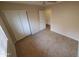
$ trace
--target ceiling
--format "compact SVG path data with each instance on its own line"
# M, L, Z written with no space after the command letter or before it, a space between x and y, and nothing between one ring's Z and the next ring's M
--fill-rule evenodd
M60 3L62 1L7 1L5 2L12 3L17 3L24 4L37 5L48 5Z

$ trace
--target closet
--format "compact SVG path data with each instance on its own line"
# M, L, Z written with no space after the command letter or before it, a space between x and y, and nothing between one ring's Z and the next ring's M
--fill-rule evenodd
M16 39L16 41L17 41L24 38L25 37L32 34L32 35L40 31L41 30L45 29L46 28L45 25L44 12L43 10L39 10L39 11L35 9L29 9L29 11L26 12L26 10L4 10L3 12L6 18L7 22L10 26L10 28L11 28ZM28 12L28 14L26 13Z
M16 40L19 40L31 34L31 33L28 20L26 10L7 10L2 12L4 13L4 14L8 22L8 23L10 26L12 30L14 35L15 35Z

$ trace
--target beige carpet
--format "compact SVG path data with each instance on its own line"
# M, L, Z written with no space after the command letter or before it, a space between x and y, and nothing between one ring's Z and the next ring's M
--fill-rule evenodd
M44 30L32 36L30 36L17 42L16 45L16 47L17 55L22 57L27 56L33 56L34 58L34 56L38 57L42 56L40 57L66 57L77 56L78 42L72 39L58 34L54 32L52 32L48 29Z

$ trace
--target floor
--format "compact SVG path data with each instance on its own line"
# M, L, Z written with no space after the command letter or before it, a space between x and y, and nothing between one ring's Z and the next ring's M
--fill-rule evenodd
M52 32L48 29L46 29L34 35L30 36L29 36L26 38L21 40L16 43L16 51L18 56L21 57L72 57L73 55L73 57L77 56L78 42L72 39L61 35L54 32Z

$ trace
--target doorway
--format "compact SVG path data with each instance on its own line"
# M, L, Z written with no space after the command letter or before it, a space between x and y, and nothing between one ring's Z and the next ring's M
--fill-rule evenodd
M50 25L48 24L46 24L46 29L49 29L50 31Z
M5 33L0 24L0 57L6 57L7 55L7 42L8 38L7 38Z

